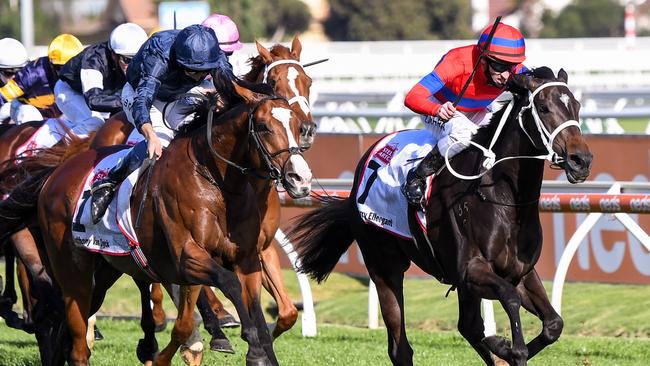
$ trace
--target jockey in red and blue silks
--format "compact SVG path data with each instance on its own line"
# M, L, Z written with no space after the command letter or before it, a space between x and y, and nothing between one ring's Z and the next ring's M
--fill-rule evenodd
M58 72L65 63L83 49L81 42L71 34L61 34L52 41L48 48L48 56L41 57L28 63L17 72L13 78L6 83L0 90L0 105L11 102L10 113L11 118L17 125L25 122L41 120L45 118L58 117L61 113L55 104L54 91L54 86L58 80Z
M506 83L513 74L528 71L522 63L525 59L525 43L523 35L514 27L499 23L489 46L481 56L492 26L487 27L482 33L477 44L452 49L438 62L433 71L420 80L406 95L405 104L408 108L423 116L426 128L432 132L436 143L433 149L417 166L408 173L407 180L402 189L409 202L416 206L420 206L424 195L425 178L439 171L444 165L444 153L451 157L470 145L454 142L470 140L479 127L489 122L492 115L491 104L505 89ZM453 105L470 76L477 61L479 65L457 106ZM436 116L443 124L431 123Z

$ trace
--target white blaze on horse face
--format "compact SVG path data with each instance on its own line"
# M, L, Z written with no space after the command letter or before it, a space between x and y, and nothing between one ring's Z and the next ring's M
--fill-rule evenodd
M569 105L570 97L566 94L561 92L560 99L564 104L568 111L569 108Z
M302 178L302 182L292 182L295 186L300 187L306 184L310 185L312 174L310 169L307 163L304 159L302 155L291 155L289 160L293 168L294 172ZM291 109L277 107L272 109L271 113L274 118L281 122L286 131L290 149L292 147L298 148L298 146L290 126L291 114Z
M299 74L298 70L293 66L288 68L288 73L287 75L289 87L296 97L301 96L297 88L296 84L296 80ZM307 116L311 112L307 101L299 97L298 102L300 107ZM294 98L289 98L292 99Z

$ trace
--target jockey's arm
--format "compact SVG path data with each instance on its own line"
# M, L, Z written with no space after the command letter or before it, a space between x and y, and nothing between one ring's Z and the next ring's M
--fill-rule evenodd
M108 112L113 113L121 110L121 98L120 93L110 92L104 89L103 81L104 77L101 71L93 69L82 69L80 72L80 76L84 98L90 109L99 112Z
M453 64L453 62L445 54L442 58L431 72L422 78L407 94L405 100L405 106L417 113L426 115L437 116L441 108L441 104L430 98L439 91L460 72Z
M11 101L24 95L25 93L23 89L19 83L20 79L16 80L19 74L16 74L13 79L9 80L4 86L0 88L0 105L5 103Z

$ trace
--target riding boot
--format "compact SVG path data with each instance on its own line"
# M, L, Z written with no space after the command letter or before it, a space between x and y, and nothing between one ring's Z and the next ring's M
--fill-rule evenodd
M93 224L97 224L103 217L114 195L116 186L123 181L134 171L139 168L147 157L147 141L142 141L137 144L123 157L119 161L108 173L106 177L93 183L91 190L91 217Z
M410 205L422 207L424 195L426 177L427 177L436 173L444 166L445 161L437 146L435 146L420 162L417 167L414 168L409 171L406 178L406 182L402 186L402 191Z

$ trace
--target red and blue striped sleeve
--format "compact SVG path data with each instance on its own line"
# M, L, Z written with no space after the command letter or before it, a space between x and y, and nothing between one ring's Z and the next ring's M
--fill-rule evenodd
M417 113L436 116L440 108L440 104L432 100L431 97L445 86L446 83L458 72L452 63L444 55L435 67L433 71L421 79L407 94L405 100L405 106Z

